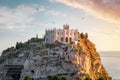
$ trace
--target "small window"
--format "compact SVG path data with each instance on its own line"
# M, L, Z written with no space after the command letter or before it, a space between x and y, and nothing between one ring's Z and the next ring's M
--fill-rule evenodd
M66 35L68 35L69 34L67 30Z
M76 35L75 31L74 34L75 35Z
M70 38L70 42L72 42L72 38Z
M63 36L63 31L62 34Z

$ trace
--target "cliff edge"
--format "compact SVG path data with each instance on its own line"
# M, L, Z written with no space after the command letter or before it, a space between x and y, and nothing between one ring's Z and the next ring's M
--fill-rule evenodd
M19 69L20 72L18 77L17 78L17 79L24 80L32 79L39 80L112 80L111 78L103 66L99 55L96 50L95 46L88 38L88 34L78 33L78 42L73 43L69 44L64 44L57 41L56 42L52 44L48 44L44 43L44 40L42 39L37 38L37 37L33 39L33 38L24 43L18 43L17 42L16 47L12 47L4 51L1 57L0 58L0 75L1 79L6 79L4 80L11 79L15 80L15 77L13 77L17 74L12 73L16 67L15 68L16 65L20 67L21 69ZM13 71L10 70L12 67ZM22 66L22 68L21 68L20 66Z

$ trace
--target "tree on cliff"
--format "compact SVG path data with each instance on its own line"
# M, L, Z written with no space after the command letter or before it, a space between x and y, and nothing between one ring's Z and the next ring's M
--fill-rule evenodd
M21 42L17 42L16 45L16 49L18 49L24 47L24 44Z

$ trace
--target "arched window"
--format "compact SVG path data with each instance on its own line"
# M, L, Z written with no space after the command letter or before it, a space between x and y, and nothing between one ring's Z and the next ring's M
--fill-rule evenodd
M61 42L65 41L64 40L62 36L61 38Z
M72 38L70 38L70 44L72 42Z
M68 42L68 37L66 37L66 42Z

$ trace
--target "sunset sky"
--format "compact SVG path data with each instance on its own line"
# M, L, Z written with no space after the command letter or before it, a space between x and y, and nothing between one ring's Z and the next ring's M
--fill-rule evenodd
M38 34L40 38L44 36L45 29L60 28L62 28L63 24L69 24L70 28L77 29L81 32L86 33L86 31L89 35L89 38L92 42L96 44L97 51L120 51L120 0L0 0L0 52L2 52L2 50L15 45L15 43L20 41L24 42L30 38L33 37L37 34Z

